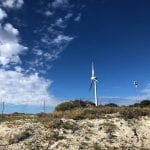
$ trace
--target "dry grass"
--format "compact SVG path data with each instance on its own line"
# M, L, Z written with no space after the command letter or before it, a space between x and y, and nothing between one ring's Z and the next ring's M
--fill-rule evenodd
M132 107L131 108L129 107L122 109L119 111L121 117L125 119L125 120L134 118L138 118L142 116L150 116L150 108L142 108L134 107L136 108Z
M109 117L112 118L117 116L126 120L131 121L133 121L129 119L136 118L138 118L142 116L150 116L150 108L125 107L91 107L87 108L76 108L71 110L63 111L54 111L53 113L45 114L43 113L34 115L18 114L9 115L5 115L3 121L7 121L7 124L14 125L18 122L22 122L23 123L27 120L32 123L39 123L40 126L42 124L48 129L46 134L44 136L44 140L46 139L48 142L47 149L53 144L57 141L65 140L67 137L65 133L75 133L75 135L80 132L81 128L81 127L75 120L88 119L97 119L106 118L106 123L104 122L99 123L98 129L100 130L103 128L107 136L107 141L110 143L114 143L116 139L115 131L119 129L117 127L114 123L114 121L107 122L108 119L109 121ZM32 129L27 129L22 132L9 140L9 144L16 144L30 137L33 133ZM92 143L92 147L88 148L87 146L90 141L90 137L86 136L85 141L80 143L80 149L89 149L91 148L95 150L99 150L103 149L104 144L100 143ZM30 149L39 144L32 141L27 143L28 149ZM92 128L94 124L91 124L92 121L87 120L91 123L86 123L87 129L88 127ZM92 130L90 129L85 132L92 135ZM68 144L64 145L65 147L66 145L66 149L69 149ZM128 147L122 147L122 149L128 149ZM63 134L60 134L59 130L63 132ZM43 125L41 129L43 130ZM73 120L69 120L70 119L75 119ZM39 148L34 148L37 149L41 149ZM135 133L136 135L136 130ZM117 148L112 148L115 149Z
M78 120L83 119L97 119L105 117L105 115L110 114L118 113L121 118L127 119L138 118L142 116L150 116L150 108L141 108L125 107L96 107L93 107L89 108L79 108L67 111L61 112L57 112L57 111L52 113L51 117L56 118L62 118Z
M75 125L72 125L61 121L60 119L64 118L65 119L72 119L76 120L89 119L97 119L106 118L110 118L114 117L110 114L117 114L117 117L124 118L122 119L128 120L134 118L138 119L139 117L146 116L150 116L150 108L142 108L118 107L100 107L102 108L96 107L93 107L89 108L78 108L70 110L64 111L54 111L53 113L47 114L40 116L35 117L34 122L40 122L47 128L64 128L69 129L69 128L74 131L77 129L74 129Z
M32 121L33 122L40 122L46 126L47 127L48 127L52 126L52 122L53 122L57 119L61 119L61 118L78 120L85 119L96 119L105 118L107 114L107 118L112 116L108 114L113 114L117 113L117 116L126 120L134 118L138 118L142 116L150 116L150 108L146 108L128 107L92 107L90 108L78 108L70 110L64 111L55 111L52 113L46 114L28 115L23 114L11 115L5 115L3 121L3 122L7 121L9 122L13 122L17 120L24 120L28 119Z

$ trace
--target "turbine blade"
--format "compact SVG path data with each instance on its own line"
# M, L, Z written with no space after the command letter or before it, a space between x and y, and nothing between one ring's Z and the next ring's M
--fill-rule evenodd
M93 85L93 80L91 80L91 82L89 90L90 92Z
M94 77L95 76L94 67L93 61L92 63L92 77Z
M97 76L94 80L94 81L99 82Z
M97 79L94 81L99 82Z

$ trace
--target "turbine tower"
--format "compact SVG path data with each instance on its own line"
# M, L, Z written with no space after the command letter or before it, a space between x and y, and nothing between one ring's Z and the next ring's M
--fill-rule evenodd
M138 81L134 81L135 93L136 99L137 97L137 102L139 102L138 93L138 85L139 85Z
M92 71L91 82L90 89L91 89L93 85L94 89L95 101L95 105L98 106L98 102L97 91L97 83L98 81L96 75L95 77L94 65L92 62Z

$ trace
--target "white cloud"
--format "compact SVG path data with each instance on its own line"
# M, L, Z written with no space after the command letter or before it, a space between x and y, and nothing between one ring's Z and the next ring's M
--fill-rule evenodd
M79 15L73 20L77 22L80 21L81 17L81 13L77 14Z
M65 17L65 19L69 19L74 15L72 13L68 13Z
M14 28L11 24L7 23L6 25L5 23L4 29L5 31L11 34L16 36L16 35L20 34L19 33L18 29Z
M48 92L48 89L51 85L52 81L44 79L37 74L36 73L31 75L25 75L19 71L7 71L0 69L0 99L1 99L7 103L14 104L25 104L36 105L40 105L43 103L43 99L46 99L48 104L52 106L56 105L59 101L52 95Z
M25 70L19 66L16 66L15 69L16 72L23 72Z
M57 36L53 41L54 44L58 44L67 43L73 40L75 38L73 37L62 35L61 34Z
M66 47L74 38L75 37L68 36L63 34L59 34L59 33L55 36L56 37L51 39L47 38L47 34L42 37L41 42L43 44L43 48L45 45L47 49L50 49L46 51L40 49L41 46L36 45L34 49L33 50L34 53L36 57L30 64L31 68L30 68L33 72L37 70L34 68L40 68L38 67L42 68L43 66L47 68L45 69L49 69L49 65L47 65L47 62L50 61L56 60L59 56L60 54Z
M54 14L50 11L48 9L45 13L46 16L52 16Z
M115 97L111 96L101 96L100 99L101 104L114 103L118 104L119 105L131 105L135 103L138 103L143 100L150 100L150 84L148 84L144 89L140 90L138 90L138 96L130 96L126 97L114 96Z
M4 6L2 7L11 8L19 8L17 9L21 8L24 3L24 1L22 0L3 0L2 5Z
M142 93L141 98L139 98L143 100L146 99L150 99L150 84L148 84L144 89L139 92Z
M33 49L33 53L39 56L40 56L44 53L43 52L41 49L35 48Z
M0 8L0 21L7 17L7 15L5 11Z
M78 6L76 7L74 2L72 3L71 4L70 0L52 0L46 8L46 9L41 8L43 9L38 8L36 12L40 12L39 14L45 15L47 16L51 16L51 18L50 23L47 17L42 18L45 20L42 22L45 22L43 26L34 30L34 32L37 36L37 38L35 41L34 48L32 48L32 50L34 49L34 59L31 60L32 64L32 70L35 66L36 69L42 68L37 62L40 64L41 61L44 62L44 66L49 62L55 60L59 57L61 53L68 45L74 38L74 36L68 35L66 37L65 32L66 31L65 29L70 25L70 21L74 21L75 17L79 17L77 19L79 22L81 15L82 14L76 11L75 10L75 6L78 10ZM44 2L41 4L42 8L44 4L45 6ZM59 9L54 9L57 8Z
M150 84L149 84L143 89L138 91L138 96L121 97L107 97L109 96L105 97L102 97L102 101L104 100L108 100L105 102L109 103L107 102L112 102L116 103L120 105L131 105L135 103L138 103L143 100L150 100Z
M148 84L144 89L140 90L138 90L138 96L133 96L127 97L125 98L129 101L130 99L130 104L137 103L143 100L149 99L148 100L150 99L150 84Z
M35 48L31 48L30 54L33 56L30 61L26 60L22 61L20 55L25 52L27 48L21 44L19 30L9 23L5 24L0 24L0 63L3 69L0 69L0 99L3 99L6 103L19 104L25 104L38 105L43 103L43 98L48 100L49 105L54 106L60 102L48 91L51 86L52 81L50 80L44 79L44 77L40 77L37 73L46 73L47 69L51 67L50 61L54 60L59 57L59 55L64 49L67 44L75 38L70 36L65 35L64 27L66 27L70 18L73 16L73 10L70 9L74 7L69 4L69 0L54 0L51 4L53 10L49 10L49 7L46 6L44 10L41 14L44 20L44 21L50 23L48 24L45 23L40 29L36 25L34 26L36 30L39 30L37 37L40 39L35 40ZM7 15L4 10L21 8L25 2L22 0L0 0L0 6L5 9L0 9L0 21L7 17ZM57 13L55 14L57 8L62 8L66 12L61 14L62 18L58 18ZM49 22L48 18L42 15L57 17L52 19L52 20L56 19L56 22ZM27 64L21 66L30 67L27 69L23 69L25 68L20 67L22 62ZM48 26L51 27L51 31L48 31ZM36 48L36 44L38 45ZM28 61L27 63L24 61Z
M150 95L150 84L149 84L140 92L143 93L145 95Z
M0 57L0 64L5 65L7 65L9 63L14 63L16 64L21 62L21 61L18 55L22 53L22 52L25 48L22 46L16 43L8 43L0 45L0 54L1 52Z
M62 18L58 18L56 21L55 25L61 28L65 28L66 26L65 22Z
M19 31L10 24L5 24L3 27L0 23L0 36L1 34L0 39L0 43L3 44L1 43L12 42L17 42L18 40L17 35L18 37Z
M19 63L21 62L19 56L23 51L27 49L27 47L25 47L19 43L18 34L19 36L19 31L10 24L5 24L3 28L0 24L0 36L1 34L0 39L0 64L5 66L6 65L10 63Z
M69 1L67 0L55 0L52 2L52 6L55 8L64 7L68 7L69 5Z
M38 57L31 63L32 65L32 69L33 67L34 66L38 67L43 65L39 65L42 64L46 64L42 62L48 61L52 61L58 58L60 53L64 50L69 43L75 38L70 36L65 35L62 33L56 33L56 36L53 38L49 38L47 34L43 35L42 39L41 40L42 45L43 43L43 47L47 47L45 48L50 50L45 51L40 48L41 46L36 45L34 49L33 48L34 54Z

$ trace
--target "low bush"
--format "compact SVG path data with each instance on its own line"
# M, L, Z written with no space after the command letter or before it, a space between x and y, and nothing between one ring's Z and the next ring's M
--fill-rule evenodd
M104 106L111 107L118 107L118 105L113 103L109 103Z
M55 109L55 111L62 111L71 110L75 108L84 108L94 106L96 105L92 102L89 101L75 100L73 101L65 102L58 105Z
M136 103L132 105L128 106L131 107L150 107L150 100L144 100L139 103Z
M143 100L142 102L141 100L140 106L143 107L150 107L150 100Z
M60 118L72 119L76 120L85 119L97 119L105 117L105 115L113 114L118 113L118 116L123 117L121 118L127 119L138 118L142 116L150 116L150 108L142 108L126 107L93 107L89 108L78 108L70 110L67 110L60 113L56 112L52 113L53 115L53 117Z
M119 112L122 118L126 119L127 121L127 119L138 118L142 116L150 116L150 109L148 108L134 108L130 107L132 108L128 107L127 108L121 109Z

